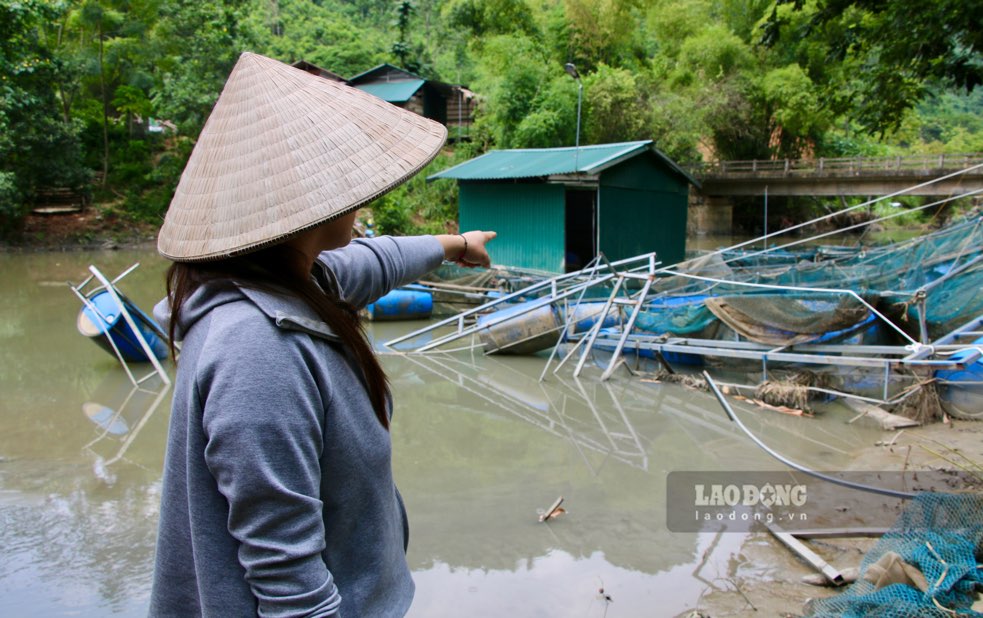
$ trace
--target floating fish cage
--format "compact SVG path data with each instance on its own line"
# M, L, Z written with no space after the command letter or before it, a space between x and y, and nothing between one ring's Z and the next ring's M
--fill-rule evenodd
M571 359L574 377L579 377L596 352L607 361L599 379L606 380L622 366L631 371L630 359L653 358L664 366L709 364L719 367L759 368L762 382L770 381L772 371L793 368L834 375L842 391L819 385L809 386L814 395L857 397L891 406L904 403L927 384L939 384L941 397L954 416L980 417L983 380L983 342L973 340L983 334L983 213L972 213L963 220L916 238L881 245L792 248L822 238L826 233L757 251L743 249L738 256L731 249L746 248L749 242L669 266L660 266L652 253L612 263L599 255L588 268L545 280L386 343L393 350L422 353L455 348L483 348L485 353L534 354L554 346L543 377L557 358L555 373ZM569 307L600 306L601 320L585 321ZM919 208L936 207L955 196Z

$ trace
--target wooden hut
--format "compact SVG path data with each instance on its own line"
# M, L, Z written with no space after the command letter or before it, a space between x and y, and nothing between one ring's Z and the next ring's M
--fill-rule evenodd
M448 126L451 139L461 133L454 130L469 127L473 119L474 105L474 95L464 87L433 80L429 80L389 64L383 64L348 79L348 84L425 117L430 118Z
M546 149L495 150L429 177L428 180L455 179L459 182L459 228L495 230L500 234L494 243L495 263L555 272L578 270L600 251L611 261L654 251L665 265L677 262L684 258L689 185L699 183L647 141Z

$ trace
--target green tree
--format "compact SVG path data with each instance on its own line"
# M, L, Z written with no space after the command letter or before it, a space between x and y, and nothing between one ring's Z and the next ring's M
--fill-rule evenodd
M563 0L568 26L569 46L566 60L574 62L580 70L590 70L602 63L618 66L623 64L636 53L635 36L638 31L640 4L640 0Z
M542 87L550 82L551 66L542 47L527 37L520 35L496 35L485 41L477 69L476 89L485 97L476 123L478 132L487 131L493 138L495 145L506 148L520 146L516 131L524 119L534 111ZM552 75L558 75L562 70L559 65L553 65Z
M29 208L29 204L39 189L49 186L81 187L87 180L86 170L81 166L76 127L64 121L52 85L59 80L61 67L43 43L43 25L59 19L58 7L40 0L0 0L0 232L7 234L17 230Z
M681 162L698 162L702 159L701 151L712 151L712 146L704 142L708 136L701 116L693 113L693 101L688 97L678 92L667 91L654 91L650 99L650 104L646 115L649 128L649 134L659 149L675 160Z
M111 110L111 102L117 76L107 61L107 40L115 37L124 21L124 15L109 4L98 0L86 0L72 12L72 18L83 42L83 49L89 52L89 76L94 82L100 104L100 116L102 131L102 184L108 181L110 155L109 130L109 121Z
M711 23L712 8L708 0L692 0L688 1L672 0L657 0L651 7L647 14L648 27L658 45L658 55L662 58L674 61L678 59L682 43L686 40L699 34Z
M751 43L759 22L768 14L768 10L773 6L773 0L718 0L716 11L724 24L745 43Z
M780 41L782 30L789 27L792 21L782 5L791 5L794 11L808 13L809 17L793 34L798 40L818 42L825 50L826 63L849 64L853 79L826 83L829 92L837 88L847 95L833 98L840 106L833 111L847 113L869 130L882 133L898 127L906 114L938 84L948 84L970 92L983 81L983 2L974 0L778 0L763 30L763 41L771 46Z
M829 113L823 108L816 87L798 64L791 64L785 67L771 70L759 79L759 107L768 119L771 149L774 155L783 158L797 158L810 151L828 128L831 122Z
M671 78L683 83L697 82L704 83L719 81L735 75L752 67L754 59L750 49L740 38L721 25L713 25L684 40L681 45L675 75Z
M400 66L414 72L419 70L418 64L415 60L411 60L412 52L412 47L409 41L409 31L411 18L415 12L416 8L412 0L396 0L394 9L396 16L395 23L399 36L398 40L393 45L391 49L392 53L398 58Z
M443 5L441 13L450 28L466 30L470 36L478 40L484 37L505 34L520 33L532 38L537 38L540 33L532 10L525 0L452 0Z
M176 123L181 133L196 136L200 130L240 53L254 46L247 33L240 37L239 28L240 14L248 4L245 0L163 0L160 9L160 18L154 28L153 37L157 55L151 99L158 115Z
M374 20L377 12L383 13L392 6L390 1L370 6L364 2L347 10L343 4L325 0L321 3L290 1L279 1L275 7L267 0L251 0L236 14L239 31L237 38L241 47L290 63L304 60L332 71L344 77L350 77L388 60L390 35L383 29L389 25L384 19L379 27L370 25Z
M598 66L596 71L585 78L585 120L582 132L586 138L586 143L606 143L639 140L649 138L646 117L646 110L648 103L642 96L642 91L634 74L624 69L610 67L603 63Z
M116 88L112 102L114 108L126 115L126 125L131 137L134 132L133 124L135 116L147 120L153 115L153 107L152 103L143 90L137 87L124 84Z
M543 148L569 146L574 144L576 137L576 107L577 89L576 84L566 73L558 72L539 91L530 106L530 112L521 120L514 133L514 147Z
M651 120L655 134L668 144L667 151L677 152L689 159L698 151L711 158L728 159L766 158L769 154L769 133L766 116L755 106L754 76L759 62L750 46L723 24L711 20L711 5L670 4L664 7L672 19L672 27L667 34L679 31L668 47L672 54L656 65L654 75L660 91L653 99L659 102L668 101L667 109L652 109ZM681 135L674 135L679 126Z

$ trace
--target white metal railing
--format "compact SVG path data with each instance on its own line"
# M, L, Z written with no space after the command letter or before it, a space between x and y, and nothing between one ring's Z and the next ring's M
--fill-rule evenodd
M864 157L758 160L744 160L709 162L687 166L687 171L702 178L717 177L757 177L827 176L902 175L935 174L958 170L983 164L983 152L962 154L936 154L878 157Z

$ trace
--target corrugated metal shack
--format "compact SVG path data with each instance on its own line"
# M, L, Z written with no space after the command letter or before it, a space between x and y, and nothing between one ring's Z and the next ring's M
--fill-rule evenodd
M664 264L676 263L684 258L689 184L699 184L652 144L651 140L633 142L548 149L524 149L492 151L429 177L428 180L455 179L459 182L459 228L495 230L500 234L494 245L495 262L500 264L556 272L579 270L600 251L611 261L655 251Z
M464 87L433 80L427 80L410 72L388 64L383 64L348 79L347 84L425 117L441 122L451 130L450 138L456 137L455 128L466 128L472 123L474 108L474 94Z

